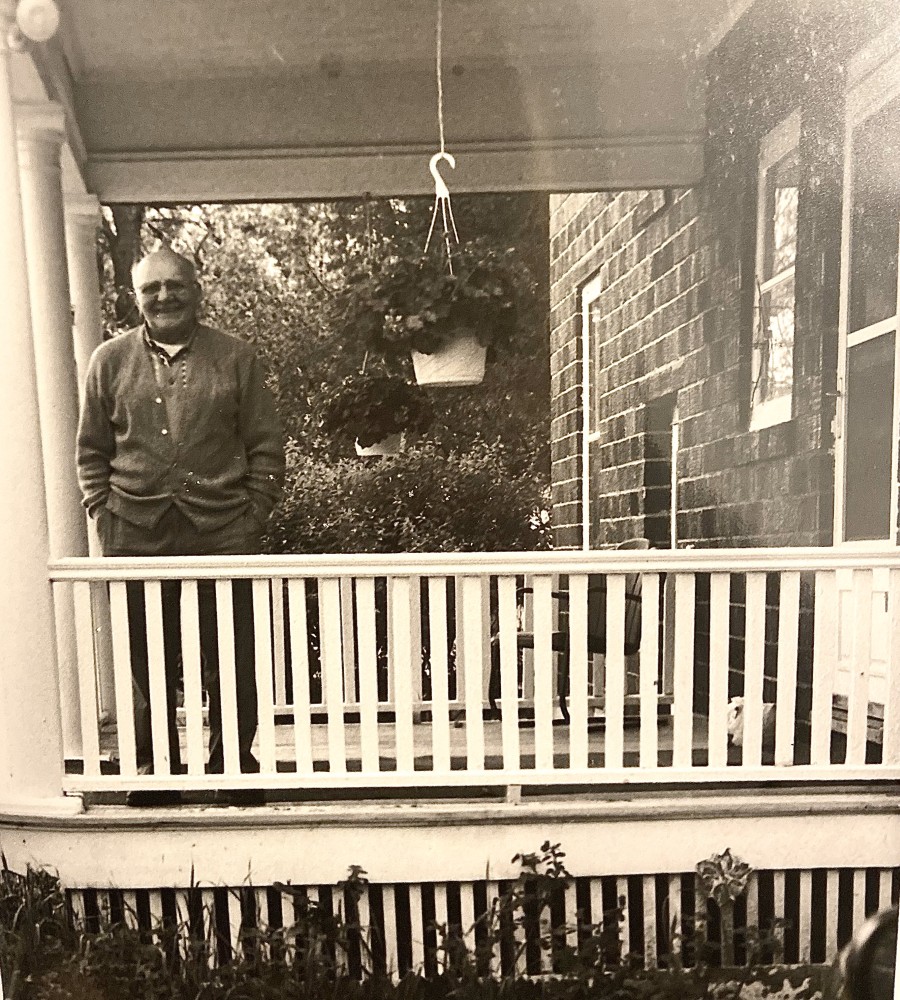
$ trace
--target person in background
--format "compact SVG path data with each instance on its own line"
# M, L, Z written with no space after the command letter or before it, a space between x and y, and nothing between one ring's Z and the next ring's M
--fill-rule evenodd
M258 552L265 524L280 495L285 472L281 425L259 361L249 343L198 322L202 293L193 263L166 246L140 260L133 269L133 281L142 324L98 346L88 368L77 437L76 464L84 505L96 522L103 555L144 557L242 555ZM233 620L240 764L242 773L260 770L251 750L257 723L254 640L251 580L233 581ZM142 584L134 581L127 586L137 765L141 774L153 773L146 611ZM199 628L204 680L209 700L209 773L224 772L217 630L226 624L217 619L214 581L199 582ZM181 645L180 583L166 580L162 589L168 737L172 773L178 774L181 764L175 716ZM130 805L171 805L180 801L179 792L146 789L129 793ZM252 804L263 800L259 791L232 791L230 801Z

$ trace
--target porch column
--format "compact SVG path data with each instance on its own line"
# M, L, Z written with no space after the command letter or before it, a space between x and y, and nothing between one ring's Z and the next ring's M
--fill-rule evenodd
M103 324L97 252L97 232L101 221L99 201L95 195L67 191L64 196L65 206L65 235L69 284L74 324L74 351L79 399L82 394L89 360L94 350L103 341ZM92 603L95 626L95 655L98 666L100 707L106 718L115 718L115 699L108 595L105 585L92 588ZM102 554L94 520L87 518L89 555L96 558Z
M64 799L61 793L63 750L57 677L53 602L46 569L50 549L35 357L33 345L8 37L14 9L10 0L0 0L0 245L0 294L3 304L4 363L0 367L0 452L10 480L2 491L2 529L0 533L0 605L6 627L0 629L0 789L0 812L18 809L73 811L81 801Z
M87 526L74 468L75 442L78 417L78 399L71 300L68 279L60 153L65 136L65 119L61 108L49 102L15 106L26 256L36 370L51 558L88 555ZM77 664L74 611L70 589L56 589L54 599L65 755L76 756L80 753Z

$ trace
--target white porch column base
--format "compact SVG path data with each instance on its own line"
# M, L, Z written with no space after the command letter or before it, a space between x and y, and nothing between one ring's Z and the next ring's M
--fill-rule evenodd
M4 364L0 366L0 457L11 478L0 502L0 601L5 627L0 630L0 681L4 695L0 699L0 783L7 803L27 800L47 806L54 801L62 802L62 770L63 760L53 605L47 570L49 540L36 369L31 322L18 161L7 38L14 8L7 0L0 0L0 253L0 299L3 303Z

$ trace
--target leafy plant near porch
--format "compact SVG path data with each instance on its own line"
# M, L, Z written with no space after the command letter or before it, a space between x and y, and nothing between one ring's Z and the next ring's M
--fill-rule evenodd
M427 430L432 418L432 410L429 400L423 392L401 377L376 373L357 372L345 377L333 389L323 385L321 416L321 428L326 434L353 438L364 448L395 434L405 432L420 433Z
M345 329L369 349L392 358L413 350L429 355L460 334L472 336L483 345L514 349L519 326L519 309L535 294L514 250L495 247L483 241L474 241L454 251L452 275L442 254L437 253L418 259L392 253L371 263L360 263L348 274L345 289L341 295L339 309Z
M698 864L696 868L700 882L707 894L718 906L722 920L722 933L723 961L724 965L733 965L735 960L734 950L735 936L734 906L736 901L745 891L753 870L748 864L730 853L730 849L726 848L721 854L715 854Z

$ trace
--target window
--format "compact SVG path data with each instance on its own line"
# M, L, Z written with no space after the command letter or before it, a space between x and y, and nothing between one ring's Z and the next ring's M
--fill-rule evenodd
M794 273L797 243L800 116L796 112L769 134L761 144L759 166L757 212L757 240L751 406L751 427L758 428L789 420L792 408L795 298L794 289Z

